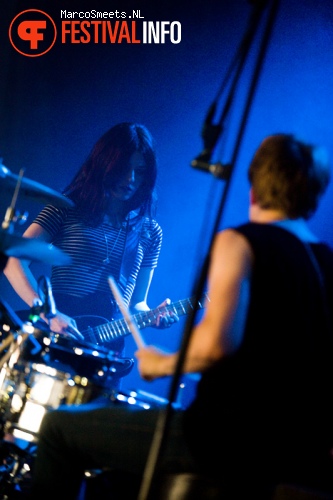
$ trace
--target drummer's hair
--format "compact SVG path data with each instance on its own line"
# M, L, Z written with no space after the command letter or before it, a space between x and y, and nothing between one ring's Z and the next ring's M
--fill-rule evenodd
M157 162L154 141L148 129L142 124L127 122L123 122L112 127L96 142L87 158L68 186L64 189L63 194L71 199L78 209L86 213L91 223L96 224L100 223L103 218L108 202L110 188L119 178L134 152L138 151L143 155L146 168L144 181L134 195L126 202L128 211L138 210L139 214L151 217L155 215L157 198L155 188L157 173Z
M319 201L330 181L330 165L326 149L306 143L298 139L294 135L280 133L266 137L259 146L249 166L248 175L257 202L261 208L282 210L290 218L301 218L309 219L317 209Z

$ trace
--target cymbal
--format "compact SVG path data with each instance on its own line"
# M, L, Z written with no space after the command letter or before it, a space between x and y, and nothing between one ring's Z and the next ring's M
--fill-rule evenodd
M15 187L20 179L20 188L19 193L35 201L45 204L49 204L50 203L62 207L73 207L74 203L69 199L56 191L49 188L35 181L23 177L21 178L17 175L12 173L9 169L2 164L0 164L0 185L4 184L11 187Z
M21 259L26 259L37 262L53 265L69 265L71 262L71 258L64 252L51 244L32 238L26 238L0 230L0 251L8 257L15 257Z

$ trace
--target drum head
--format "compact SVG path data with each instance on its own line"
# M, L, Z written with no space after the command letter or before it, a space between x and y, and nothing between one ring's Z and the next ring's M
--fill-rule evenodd
M114 352L99 346L79 341L66 338L58 334L53 334L49 346L45 349L44 361L52 365L60 363L71 367L77 375L86 377L95 384L104 386L114 379L118 380L126 375L132 370L134 363L133 358L123 358L116 356Z

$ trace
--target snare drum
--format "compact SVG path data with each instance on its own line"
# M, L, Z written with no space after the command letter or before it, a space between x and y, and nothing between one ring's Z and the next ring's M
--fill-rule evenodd
M88 378L91 382L100 387L111 389L118 386L119 379L125 376L132 370L134 363L133 358L123 358L115 356L114 352L99 346L85 342L69 339L58 334L53 334L50 339L43 340L48 344L44 349L43 359L45 364L57 367L58 364L64 364L70 367L79 376Z
M23 433L22 439L28 441L34 440L37 436L43 416L47 411L57 408L61 405L78 405L89 402L98 397L104 396L109 397L111 391L118 386L119 379L132 369L135 360L128 358L116 358L113 353L86 343L75 342L50 332L40 332L40 335L30 335L11 356L6 364L0 371L0 403L1 429L3 434L13 434L17 437Z
M45 413L62 405L79 405L88 402L101 395L101 389L92 384L86 377L82 377L69 371L61 371L41 363L22 363L3 368L0 373L1 382L0 387L0 405L3 424L3 433L27 441L34 441L38 435L41 422Z

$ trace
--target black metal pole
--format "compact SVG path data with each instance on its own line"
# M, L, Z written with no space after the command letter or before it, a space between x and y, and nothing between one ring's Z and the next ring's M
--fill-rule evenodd
M186 323L179 352L178 360L172 380L169 393L168 404L160 412L152 442L139 493L138 500L144 500L148 499L156 472L157 464L167 438L167 434L173 411L173 403L176 397L178 391L180 378L188 344L193 327L196 314L195 308L190 314ZM246 126L247 121L264 60L279 5L279 0L272 0L272 4L268 16L267 22L249 90L239 128L230 164L230 172L226 179L226 183L218 210L208 252L197 281L195 284L195 305L202 295L209 265L211 247L213 242L214 236L219 226L229 190L232 170L236 162Z

